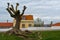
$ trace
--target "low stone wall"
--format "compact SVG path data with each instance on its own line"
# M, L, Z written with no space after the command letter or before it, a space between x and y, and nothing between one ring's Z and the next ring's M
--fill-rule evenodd
M47 31L56 30L60 30L60 26L54 26L52 27L33 27L25 28L21 28L22 31L26 30L35 31ZM0 28L0 32L4 32L12 29L13 28L2 28L4 29Z
M53 26L55 27L34 27L24 28L20 29L24 31L25 30L37 31L41 31L50 30L60 30L60 26L56 27L58 26Z

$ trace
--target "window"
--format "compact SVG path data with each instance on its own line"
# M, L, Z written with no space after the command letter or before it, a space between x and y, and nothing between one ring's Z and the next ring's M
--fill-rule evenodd
M30 27L33 25L29 24L29 28Z
M25 28L25 24L22 24L22 28Z

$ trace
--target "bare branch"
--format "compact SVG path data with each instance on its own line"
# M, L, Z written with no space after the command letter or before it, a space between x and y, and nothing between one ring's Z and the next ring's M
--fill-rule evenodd
M26 10L26 8L28 7L24 6L24 10Z
M19 3L16 3L16 12L17 10L17 9L19 5Z
M6 9L11 15L12 13L7 7Z
M26 6L22 7L24 8L22 11L21 17L23 15L27 7Z
M15 14L15 11L10 7L9 9Z
M12 4L11 7L13 11L14 9L13 5Z
M20 16L20 10L17 10L15 14L15 16Z
M15 17L12 13L7 7L6 9L9 13L11 17Z
M19 11L18 9L16 14L20 15L20 9Z
M9 9L9 7L10 3L7 3Z

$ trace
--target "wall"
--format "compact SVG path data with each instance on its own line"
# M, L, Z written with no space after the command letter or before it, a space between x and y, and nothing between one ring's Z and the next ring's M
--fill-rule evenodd
M21 28L22 28L22 24L25 24L25 28L28 28L30 23L33 28L34 24L34 21L32 20L21 20L20 27ZM14 19L13 26L15 26L16 19L15 21Z

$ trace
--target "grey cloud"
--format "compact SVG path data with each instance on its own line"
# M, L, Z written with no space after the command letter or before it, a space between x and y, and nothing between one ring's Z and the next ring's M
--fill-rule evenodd
M10 16L6 10L7 5L7 1L8 2L14 5L15 6L17 2L20 4L19 9L22 10L24 5L28 6L27 7L27 11L26 9L25 14L31 14L35 16L33 17L37 17L35 18L40 17L41 17L41 18L45 16L49 16L53 17L56 16L60 16L60 0L3 0L5 1L0 0L0 6L1 4L0 9L0 14L1 12L0 16L3 15L5 15L5 17L7 17L6 14L7 15ZM8 19L11 19L9 16ZM44 19L47 20L49 19ZM4 16L2 16L3 18ZM4 20L5 19L3 19L3 20Z

